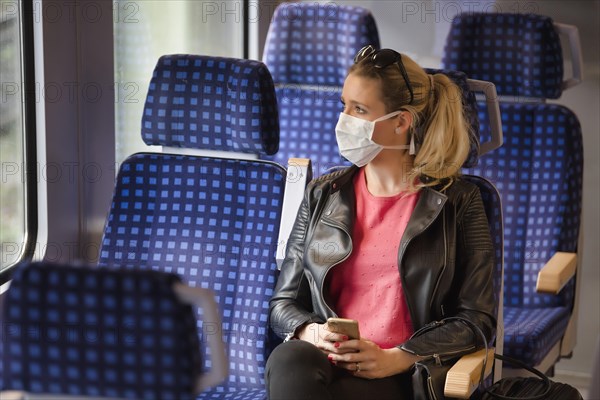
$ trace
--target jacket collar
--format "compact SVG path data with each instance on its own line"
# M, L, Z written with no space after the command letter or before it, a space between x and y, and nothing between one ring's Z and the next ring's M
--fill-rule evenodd
M431 187L422 188L418 201L410 218L402 239L401 247L401 251L403 251L405 245L416 236L425 230L438 216L447 200L447 196Z
M352 182L352 179L359 168L355 164L337 173L333 179L331 183L331 193L334 193L338 191L347 184Z
M352 219L355 214L354 192L352 184L352 179L358 170L357 166L351 166L335 175L332 180L330 190L332 195L338 192L340 197L335 199L334 203L329 205L326 211L326 216L340 223L347 229L349 234L351 234L353 225ZM401 250L414 237L425 230L438 216L447 200L447 196L435 188L431 187L422 188L418 201L410 218L402 239Z

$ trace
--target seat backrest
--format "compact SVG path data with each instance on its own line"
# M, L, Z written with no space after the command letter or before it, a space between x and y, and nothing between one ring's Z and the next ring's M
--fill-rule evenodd
M272 72L276 87L280 119L280 149L273 157L264 157L285 165L291 157L311 158L314 176L319 176L327 172L333 167L350 164L339 155L335 134L335 127L342 108L340 100L343 83L354 56L363 46L371 44L379 48L379 36L374 18L369 10L355 6L342 6L331 3L324 4L312 3L283 3L277 7L270 25L265 47L263 60Z
M481 160L480 164L467 171L487 178L495 184L502 194L505 230L505 305L522 307L559 306L572 307L574 294L573 281L557 296L535 293L535 286L539 270L556 251L576 252L579 233L582 189L582 172L583 160L581 128L577 118L572 111L561 105L544 103L546 98L559 98L563 89L563 60L559 37L551 18L530 14L469 14L456 16L447 40L443 63L445 67L463 71L473 78L488 80L494 83L500 96L500 105L505 144ZM479 112L482 136L489 135L489 122L484 112Z
M481 159L479 164L467 171L487 178L494 183L502 194L505 230L505 290L504 305L531 308L563 306L569 308L573 306L575 281L569 282L559 295L553 295L536 293L537 273L556 251L577 252L581 209L583 156L581 130L576 116L565 107L553 104L501 104L500 107L505 135L505 145ZM487 132L487 121L485 115L480 113L482 131Z
M244 388L264 389L264 367L270 345L267 325L268 305L275 283L276 262L275 258L286 172L280 165L266 161L208 156L155 153L140 153L132 156L121 166L100 253L100 264L153 269L177 273L188 285L213 289L221 311L222 327L203 325L201 315L198 322L202 341L206 335L223 334L229 359L230 373L227 383L218 391L232 391ZM273 83L268 69L258 61L184 55L162 56L155 68L144 111L142 134L146 143L150 144L184 148L187 153L202 149L236 153L235 157L271 154L278 149L278 119ZM210 365L210 354L203 353L205 368Z
M190 306L180 301L174 290L174 285L181 281L176 275L152 271L80 267L47 263L33 263L16 269L3 305L3 333L2 340L3 386L0 390L26 391L30 394L46 394L158 400L167 398L190 399L195 397L194 390L195 380L201 369L201 360L195 315Z
M547 17L531 14L475 13L466 13L455 16L446 41L442 63L443 67L464 72L471 78L493 82L499 95L513 96L516 101L523 98L558 98L562 95L563 72L563 61L560 40L551 19Z
M370 44L379 49L379 35L374 18L370 11L362 7L332 4L307 3L283 3L277 7L271 21L265 45L263 59L271 72L275 83L341 87L354 57L358 50Z
M335 129L339 116L343 109L341 102L341 87L327 87L315 88L296 86L280 85L276 90L279 107L281 134L280 149L274 156L264 158L285 164L291 157L311 158L313 176L317 177L332 171L332 168L352 165L340 155L336 138Z

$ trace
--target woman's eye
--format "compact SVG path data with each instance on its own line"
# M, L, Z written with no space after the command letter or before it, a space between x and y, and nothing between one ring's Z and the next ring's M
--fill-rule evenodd
M359 106L356 106L355 108L355 112L359 114L363 114L365 111L364 109Z

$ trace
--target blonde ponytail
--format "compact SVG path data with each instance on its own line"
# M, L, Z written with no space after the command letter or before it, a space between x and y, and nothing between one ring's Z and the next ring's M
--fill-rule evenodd
M429 111L429 115L424 116L420 149L416 155L414 162L414 169L411 174L417 176L424 176L431 178L421 184L425 186L437 185L444 181L451 181L460 174L460 169L468 156L470 145L468 127L464 113L461 90L446 76L442 74L435 74L433 78L433 89L428 99L427 111Z

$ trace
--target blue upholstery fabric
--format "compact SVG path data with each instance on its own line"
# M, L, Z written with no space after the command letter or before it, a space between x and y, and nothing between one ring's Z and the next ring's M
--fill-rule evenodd
M225 342L229 364L229 377L222 385L201 394L200 398L264 399L266 395L264 384L264 368L272 343L267 321L268 305L276 280L276 253L286 173L280 165L267 161L252 161L183 155L141 153L129 157L121 166L100 253L99 265L113 265L126 268L136 267L177 273L188 285L213 289L221 313L222 327L203 324L200 310L197 322L202 343L208 335L221 334ZM264 64L254 61L182 55L162 57L157 65L148 95L144 117L143 135L148 144L271 155L278 149L279 139L277 106L272 78ZM211 356L203 349L204 370L210 368Z
M278 116L273 91L273 83L269 72L264 64L257 61L227 58L186 55L162 56L156 65L146 101L142 122L142 136L146 144L199 149L230 151L257 154L274 154L278 148L279 137Z
M503 146L481 159L479 165L467 171L479 175L495 183L503 197L505 238L505 306L532 308L547 306L569 306L573 298L573 286L565 288L559 297L534 293L537 274L545 262L557 251L576 252L580 218L582 183L582 137L579 123L571 111L561 105L539 104L501 104L501 112L505 142ZM482 131L486 132L489 126L483 108L480 114Z
M264 158L286 165L290 157L311 158L314 177L329 173L331 168L352 165L340 156L336 140L335 129L339 116L343 109L340 99L341 95L341 88L333 87L323 88L305 88L284 85L276 89L279 108L281 136L279 151L273 156Z
M563 68L563 60L560 40L549 17L529 14L479 13L464 13L456 16L447 39L443 61L444 68L465 72L470 78L493 82L499 95L509 95L517 97L558 98L562 95Z
M354 55L364 46L370 44L379 47L379 36L374 19L370 11L356 6L342 6L332 3L323 4L313 3L284 3L277 7L270 25L263 58L270 70L277 87L276 91L280 118L280 151L270 157L261 157L286 165L290 157L310 158L313 166L313 176L319 176L329 172L331 168L350 165L339 153L335 136L335 127L342 108L340 101L341 90L348 69L352 64Z
M576 252L579 228L582 197L583 155L581 130L578 120L572 112L563 106L552 104L500 104L505 141L504 145L480 160L479 165L467 172L482 176L493 182L502 194L505 236L505 279L504 300L505 310L514 308L519 311L512 320L505 317L505 330L518 332L525 335L520 326L531 318L542 315L547 307L569 311L572 306L574 294L574 281L569 282L558 296L535 293L535 286L539 270L556 251ZM555 331L563 328L560 335L545 333L541 334L544 340L536 344L535 350L522 351L518 341L505 338L504 354L528 357L522 360L532 364L543 357L562 335L566 327L566 323L541 324L537 329L548 327ZM480 119L483 136L489 135L489 125L482 105ZM557 310L555 315L565 315Z
M560 40L550 18L531 14L477 14L469 13L456 16L447 40L443 62L445 67L464 71L469 77L494 82L499 95L505 95L500 105L504 139L503 146L481 159L479 164L467 171L482 176L495 183L502 195L505 235L505 279L504 283L505 329L506 334L504 352L532 365L539 363L564 334L573 305L575 285L572 279L558 296L536 293L535 286L539 270L556 251L576 252L580 223L583 158L581 129L576 116L568 109L559 105L542 103L547 98L559 98L562 92L563 62ZM489 124L482 104L479 111L482 139L489 137ZM527 103L519 101L523 97L543 98L539 103Z
M508 355L521 360L525 360L529 365L537 365L542 361L543 357L551 347L561 339L564 333L569 320L570 309L566 307L559 307L539 309L532 310L528 308L510 307L504 307L505 336L504 345L504 354Z
M16 270L4 304L2 354L4 390L25 390L31 393L146 399L193 399L194 378L198 375L201 365L194 313L190 306L180 303L171 286L180 279L174 275L149 271L78 267L35 262Z
M366 45L371 44L379 48L379 37L374 18L369 10L354 6L343 6L332 3L323 4L308 2L304 3L285 3L278 6L271 21L264 51L264 62L269 68L276 83L313 85L342 86L347 72L357 51Z
M208 392L202 393L198 399L206 400L210 399L219 400L250 400L254 399L259 400L267 400L266 388L241 388L243 389L228 387L221 387L221 386Z
M265 161L241 161L177 155L155 154L137 154L129 158L121 167L100 254L100 264L147 268L177 273L188 285L214 289L221 312L223 336L228 350L230 373L227 384L214 391L260 390L264 388L264 367L270 347L267 326L268 305L275 283L276 262L275 258L286 172L279 166ZM218 327L203 326L199 315L198 327L203 334L213 334ZM205 368L210 367L210 355L204 354Z

